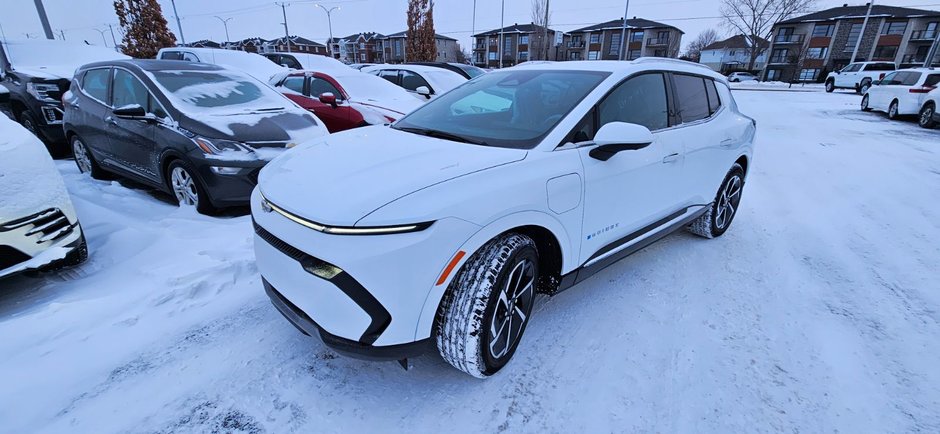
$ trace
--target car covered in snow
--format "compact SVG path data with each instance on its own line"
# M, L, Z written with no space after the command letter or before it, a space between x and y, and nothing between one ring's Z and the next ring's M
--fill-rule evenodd
M272 62L264 57L256 53L234 50L211 48L183 47L160 48L155 58L163 60L176 60L212 64L248 74L265 83L269 81L271 77L288 69Z
M275 76L271 84L300 106L314 113L323 121L331 133L369 125L379 125L392 122L423 105L405 90L373 75L363 73L343 65L340 69L320 69L313 71L296 71Z
M889 73L881 80L875 82L863 96L861 107L863 111L875 110L887 113L889 119L896 119L900 116L920 115L926 105L928 94L937 88L940 83L940 70L935 70L931 68L912 68Z
M861 94L865 94L874 82L881 80L890 72L897 70L897 66L892 62L858 62L850 64L839 70L829 73L825 81L825 91L830 93L837 89L852 89Z
M0 206L0 278L30 270L50 270L79 264L85 260L88 254L86 241L78 217L61 176L45 147L35 135L5 116L0 115Z
M70 81L76 69L86 63L108 60L129 59L130 57L104 47L73 43L64 41L43 39L22 41L8 40L0 42L0 84L8 88L11 94L9 108L15 119L44 142L54 157L63 157L69 154L62 130L62 108L61 95L68 90Z
M194 206L202 213L210 213L217 208L246 204L262 166L294 145L328 134L321 121L267 85L245 74L209 64L181 61L149 60L127 60L87 64L76 72L70 90L63 99L65 103L64 130L79 169L95 178L105 177L107 172L119 174L173 194L180 204Z
M261 55L276 64L292 70L313 70L345 68L349 70L349 66L333 58L328 56L305 53L293 53L271 52L269 53L261 53Z
M266 291L274 304L301 332L318 337L341 353L372 359L405 359L435 348L454 367L479 378L494 374L510 360L530 319L536 294L555 294L682 227L709 239L725 233L737 212L751 161L756 122L739 111L725 78L701 65L675 60L645 58L631 62L567 62L506 69L485 74L422 106L389 127L367 127L339 133L297 147L265 167L251 201L257 263ZM476 111L454 110L473 99Z
M455 72L469 80L487 72L482 69L473 65L457 63L437 62L409 62L408 65L422 65L435 67Z
M436 67L423 65L406 65L379 65L362 68L362 72L378 76L404 89L420 100L426 100L434 98L466 82L467 78L453 71Z

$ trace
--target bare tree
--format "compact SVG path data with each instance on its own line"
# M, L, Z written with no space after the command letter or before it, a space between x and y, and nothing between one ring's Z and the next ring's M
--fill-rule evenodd
M773 25L778 22L810 9L815 6L816 0L721 0L721 13L727 26L746 37L749 46L748 50L749 58L748 70L753 70L757 58L768 48L761 43L761 39L771 40Z
M160 48L176 46L176 39L172 32L168 29L167 22L163 15L160 5L156 0L114 0L113 5L117 14L123 35L123 43L122 50L125 54L137 58L154 58Z
M532 8L531 12L532 18L532 23L538 27L538 34L533 34L530 38L530 47L529 51L531 60L547 60L549 56L548 51L552 45L549 39L548 30L551 18L551 13L549 9L549 0L532 0Z
M408 28L406 36L406 47L407 61L415 61L432 62L437 60L437 52L434 26L433 21L433 0L409 0L408 4L407 17Z
M694 62L699 62L701 57L701 51L708 46L720 40L721 36L718 31L712 28L710 28L701 32L688 46L684 57Z

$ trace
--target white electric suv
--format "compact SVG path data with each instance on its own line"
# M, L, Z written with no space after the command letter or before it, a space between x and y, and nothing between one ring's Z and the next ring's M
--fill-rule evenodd
M479 378L494 374L510 360L526 327L536 293L552 295L586 279L595 272L683 227L708 238L723 235L736 213L750 164L757 122L739 112L725 78L695 63L652 58L629 62L567 62L508 69L483 75L433 100L392 125L351 130L303 144L272 161L262 172L251 201L257 262L266 291L277 308L306 335L318 334L327 345L350 356L401 361L435 347L451 365Z

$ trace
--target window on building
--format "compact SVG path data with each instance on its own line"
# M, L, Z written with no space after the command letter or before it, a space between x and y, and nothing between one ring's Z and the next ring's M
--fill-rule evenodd
M862 30L862 23L852 23L845 46L843 48L843 52L850 52L854 51L855 46L861 34Z
M831 24L817 24L814 28L812 35L814 37L831 37L833 33L835 25Z
M498 60L498 56L496 52L489 52L488 55L488 59L494 61Z
M644 36L645 36L643 31L638 31L633 33L630 42L641 42L644 40Z
M582 60L582 53L579 51L575 51L573 52L569 52L569 60Z
M620 54L621 46L621 34L612 34L611 41L609 49L609 54L615 56Z
M730 50L729 55L733 57L734 56L736 55L736 50Z
M519 52L519 53L518 57L520 62L528 61L529 55L528 51L522 51L524 52Z
M641 57L641 50L638 49L628 50L627 60L633 60L637 59Z
M666 87L663 74L657 73L651 73L638 76L630 79L613 90L598 106L599 127L611 122L623 122L636 124L644 126L653 131L668 128L668 111ZM704 100L704 86L701 93ZM705 104L706 112L708 103L706 99ZM701 87L701 79L699 78L699 84Z
M679 74L675 74L674 77L675 88L680 107L679 114L683 123L694 122L703 119L708 118L711 114L705 83L706 80L701 77Z
M779 81L781 76L781 70L777 69L769 69L768 71L767 69L766 80L769 81Z
M590 35L590 42L591 44L595 44L600 43L600 35L599 33L595 33Z
M586 60L598 60L599 58L599 51L590 51L588 54L588 59Z
M799 76L799 81L815 81L819 73L820 69L801 69Z
M658 49L654 51L654 57L667 57L667 55L666 50L662 49Z
M775 42L789 42L793 34L794 28L790 27L786 27L784 28L780 28L776 37Z
M898 46L878 46L875 50L873 58L879 60L890 59L894 59L897 53Z
M788 63L788 56L789 50L784 48L782 49L774 49L771 55L769 62L772 63Z
M529 36L527 35L521 35L520 38L519 44L522 45L528 45L529 43Z
M512 37L510 36L504 36L504 41L503 48L504 56L507 55L513 51Z
M906 32L907 22L886 22L883 27L882 34L889 35L902 35Z
M813 48L808 48L806 57L810 59L825 59L828 53L828 47L811 47Z

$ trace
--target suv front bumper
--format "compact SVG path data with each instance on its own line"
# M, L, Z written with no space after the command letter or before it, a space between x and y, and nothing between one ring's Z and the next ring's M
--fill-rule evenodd
M51 208L34 214L0 224L0 278L24 271L43 268L64 258L75 249L81 247L82 238L82 230L77 219L72 223L67 215L57 208Z

